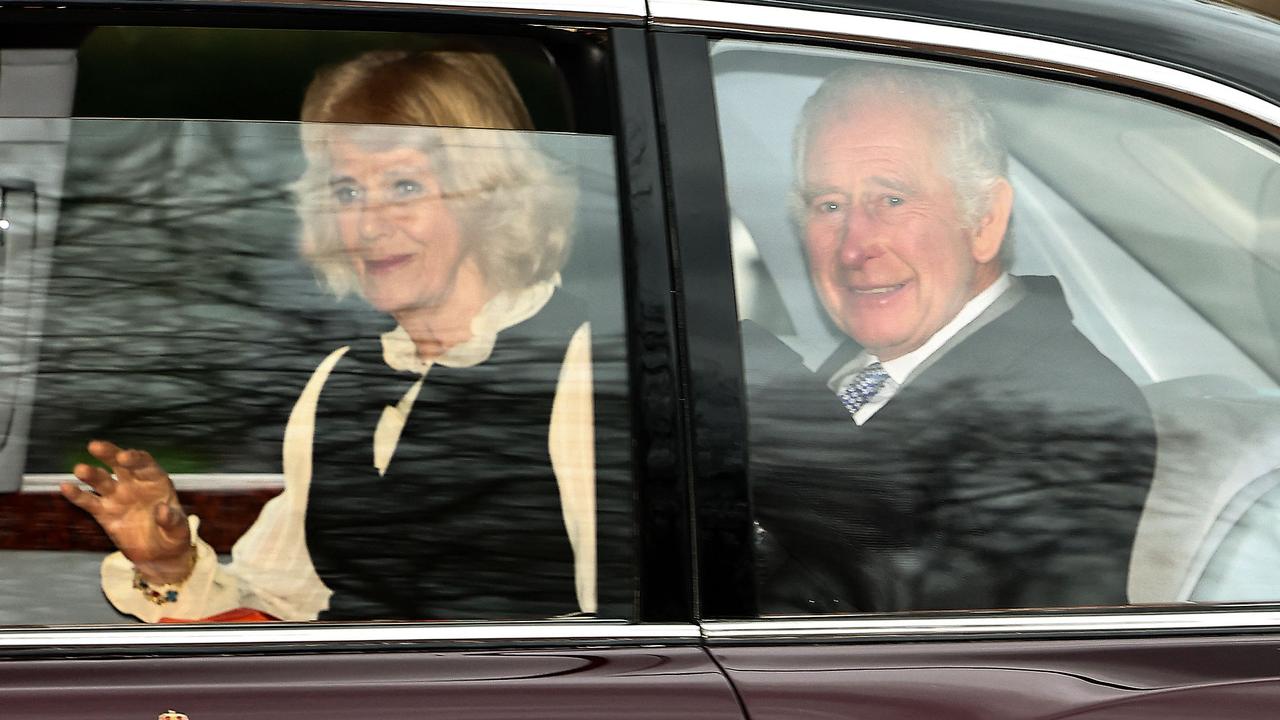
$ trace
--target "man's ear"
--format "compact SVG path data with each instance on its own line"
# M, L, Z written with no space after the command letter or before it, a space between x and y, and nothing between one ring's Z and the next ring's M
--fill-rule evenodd
M989 201L987 211L980 220L974 234L971 251L974 258L979 264L986 264L997 257L1005 239L1011 213L1013 198L1013 191L1009 182L1003 177L996 180L989 193Z

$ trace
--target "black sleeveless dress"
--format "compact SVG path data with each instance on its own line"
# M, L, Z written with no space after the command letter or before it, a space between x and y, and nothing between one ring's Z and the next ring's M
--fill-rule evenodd
M373 467L373 433L385 407L396 403L420 376L396 372L384 364L379 340L358 341L336 365L321 394L318 405L306 526L307 547L318 575L333 592L329 608L319 619L532 619L577 612L574 563L548 449L550 418L558 376L571 338L587 316L579 301L558 290L537 315L499 333L489 360L470 368L431 367L384 476Z

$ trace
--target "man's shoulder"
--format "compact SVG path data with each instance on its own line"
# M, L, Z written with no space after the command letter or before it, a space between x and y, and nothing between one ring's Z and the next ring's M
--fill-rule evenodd
M1026 297L1011 312L1010 332L1021 332L1022 337L1013 339L1022 346L1013 356L1019 368L1042 375L1049 374L1058 382L1081 388L1112 386L1136 389L1136 385L1077 328L1060 286L1054 277L1022 277L1021 281L1027 289Z
M763 327L751 320L743 320L740 325L744 365L744 374L748 391L760 390L780 381L794 382L796 378L813 378L813 374L806 368L800 355L784 342Z
M1063 425L1074 423L1096 427L1109 426L1132 438L1133 447L1153 442L1153 422L1149 406L1136 383L1094 345L1076 326L1056 281L1051 278L1052 284L1030 289L1024 320L1025 324L1034 324L1040 329L1019 348L1007 370L1006 381L1012 390L1048 412Z
M755 433L765 429L772 442L780 438L813 438L834 427L845 433L849 424L847 414L827 385L827 376L809 369L801 356L781 340L750 320L741 323L748 416Z
M965 340L964 344L969 354L983 356L981 366L997 373L1007 373L1019 368L1026 370L1044 370L1046 365L1058 368L1078 365L1108 377L1123 377L1123 373L1092 344L1075 326L1072 314L1058 280L1049 276L1016 276L1020 296L1016 303Z
M1001 397L1021 405L1042 405L1059 410L1086 408L1098 410L1121 408L1128 414L1150 415L1135 383L1077 329L1059 283L1053 277L1025 276L1016 278L1022 294L1017 302L937 359L929 371L920 378L922 388L951 392L962 387L969 393Z

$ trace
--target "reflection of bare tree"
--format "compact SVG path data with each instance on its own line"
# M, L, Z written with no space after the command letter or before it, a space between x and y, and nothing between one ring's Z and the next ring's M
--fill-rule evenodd
M321 354L358 333L360 324L374 320L352 305L340 309L295 257L296 219L288 186L302 170L295 126L280 124L102 121L76 121L73 131L50 282L28 471L63 472L88 438L104 437L151 448L176 471L277 471L279 464L279 435L290 405Z

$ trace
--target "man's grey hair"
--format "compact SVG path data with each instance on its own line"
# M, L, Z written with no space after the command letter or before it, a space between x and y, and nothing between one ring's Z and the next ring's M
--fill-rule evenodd
M842 68L829 75L803 106L794 139L794 179L793 200L797 220L802 219L804 170L810 139L823 124L839 118L860 103L888 104L893 103L916 104L935 113L937 126L946 136L940 143L949 157L945 159L948 175L956 192L962 216L969 227L976 228L989 206L991 191L999 180L1008 176L1008 152L999 135L994 119L984 103L967 82L954 74L927 70L859 65ZM1006 269L1012 253L1012 236L1007 232L999 255Z

